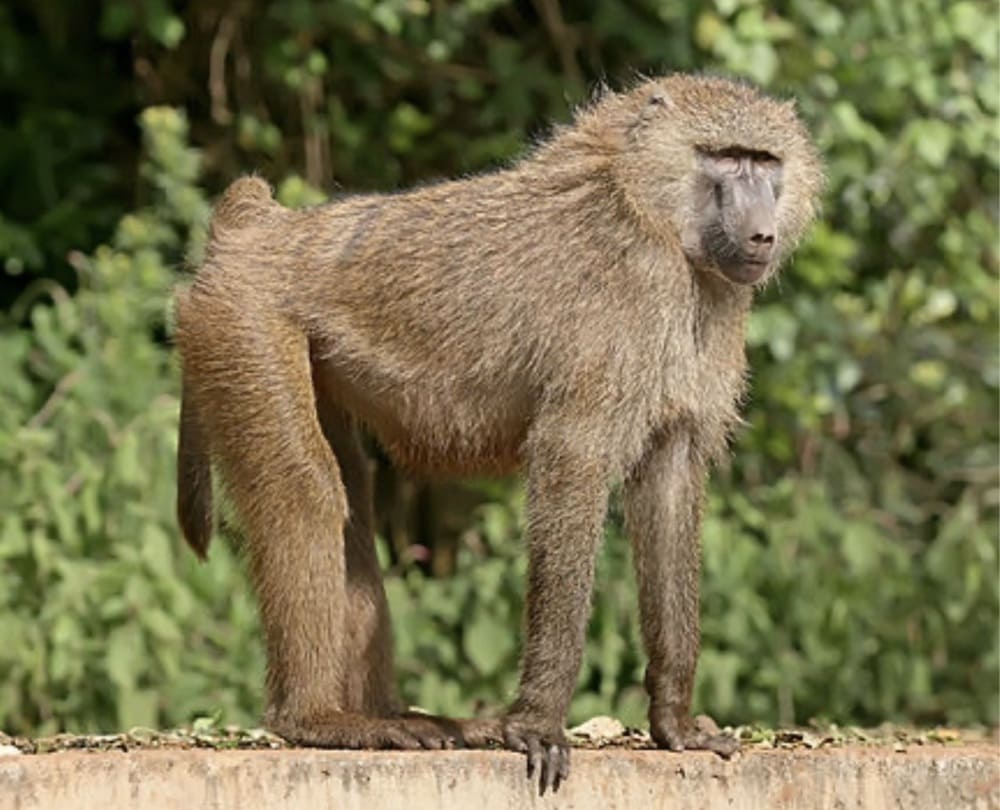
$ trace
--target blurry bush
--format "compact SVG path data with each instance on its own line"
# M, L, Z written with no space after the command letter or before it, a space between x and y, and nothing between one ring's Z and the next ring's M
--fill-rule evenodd
M76 295L40 280L16 304L29 310L30 329L5 328L0 334L0 618L0 726L12 731L49 732L60 729L105 729L138 725L153 726L219 710L234 720L250 721L260 682L261 659L254 602L242 583L239 563L222 543L204 567L180 552L172 505L177 404L175 372L164 336L169 294L191 229L201 229L208 213L204 193L195 185L200 157L187 144L187 120L176 110L152 107L141 116L147 156L143 172L154 192L152 204L120 220L110 245L71 259L80 276Z
M237 558L220 542L201 566L180 546L172 514L176 379L168 349L168 295L187 250L196 256L206 212L206 192L245 167L262 168L290 205L315 202L314 187L381 188L479 168L506 159L547 120L564 118L595 77L713 66L796 96L826 155L830 179L823 223L759 304L748 333L756 379L732 465L716 475L704 539L704 632L697 701L725 721L997 721L998 663L997 498L997 162L998 36L995 10L980 2L860 3L849 10L825 0L678 2L663 0L531 4L494 0L376 2L87 0L72 7L101 20L99 37L81 37L79 48L106 49L134 65L135 77L120 81L101 59L74 62L86 75L77 99L49 92L69 65L39 61L74 17L60 0L14 0L0 10L0 88L15 100L13 126L1 126L0 245L6 271L19 274L0 336L0 728L22 731L175 724L215 710L231 721L250 722L259 712L263 674L254 607ZM403 556L386 554L403 691L410 700L430 710L464 713L501 706L515 688L523 573L520 494L504 484L485 486L457 549L457 576L438 580ZM627 543L614 516L602 555L586 657L572 719L604 711L642 722L641 656ZM142 101L185 105L206 158L203 178L180 112L157 106L142 114L145 149L138 204L118 192L128 162L104 152L133 88ZM93 238L112 213L120 218L109 246L94 248ZM69 280L58 262L68 245L77 245Z

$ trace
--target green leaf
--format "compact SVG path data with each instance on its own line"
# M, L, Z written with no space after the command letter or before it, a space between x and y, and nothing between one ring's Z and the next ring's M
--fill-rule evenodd
M123 688L118 694L118 728L129 729L137 727L148 728L156 728L159 724L159 698L155 691L146 689Z
M105 669L111 681L123 690L132 687L137 681L138 672L143 668L142 658L146 652L142 633L136 625L123 625L112 630L108 638L105 656Z
M915 121L911 126L910 134L918 154L932 167L939 168L944 166L949 157L954 138L954 130L943 121L931 120Z
M481 674L486 675L493 673L504 663L513 650L513 639L508 627L502 622L482 611L477 611L463 629L462 644L465 655Z

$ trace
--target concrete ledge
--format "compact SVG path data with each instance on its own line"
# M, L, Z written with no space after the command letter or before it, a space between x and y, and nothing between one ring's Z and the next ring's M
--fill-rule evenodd
M464 810L555 808L653 810L769 810L776 808L907 810L997 810L1000 806L1000 751L992 744L911 748L903 754L884 747L844 747L811 751L749 750L728 763L710 754L615 750L574 750L571 777L556 794L539 797L525 777L524 757L502 752L379 753L307 750L249 751L176 750L0 756L0 810L117 810L131 807L146 810L205 810L275 808L286 810L426 810L449 807Z

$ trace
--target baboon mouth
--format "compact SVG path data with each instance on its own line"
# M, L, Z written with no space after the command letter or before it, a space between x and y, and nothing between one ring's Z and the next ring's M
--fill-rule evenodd
M726 278L733 282L741 284L753 284L758 282L767 272L770 266L770 261L754 259L746 259L739 262L721 268Z

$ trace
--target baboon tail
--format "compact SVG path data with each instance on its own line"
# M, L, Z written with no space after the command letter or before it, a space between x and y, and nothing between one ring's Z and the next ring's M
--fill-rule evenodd
M189 389L186 385L182 390L177 461L177 516L185 539L199 558L205 559L212 534L212 516L213 498L210 459Z
M239 229L267 219L278 207L272 196L270 185L258 176L247 176L238 179L229 185L216 205L212 217L212 226L213 236L223 229Z
M200 558L205 559L212 534L213 498L209 449L191 393L190 380L185 380L183 373L177 461L177 516L186 541ZM252 225L268 221L282 210L273 198L270 186L260 177L246 176L231 183L215 206L211 221L209 245L206 259L211 256L216 240L227 231L236 231ZM178 323L182 323L186 292L177 293Z

